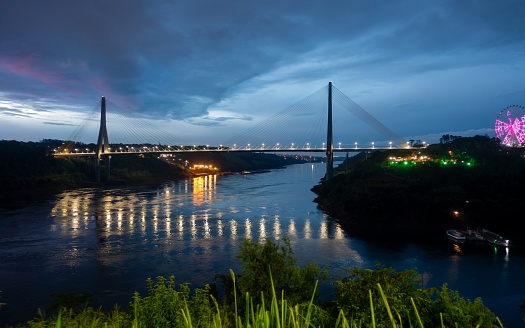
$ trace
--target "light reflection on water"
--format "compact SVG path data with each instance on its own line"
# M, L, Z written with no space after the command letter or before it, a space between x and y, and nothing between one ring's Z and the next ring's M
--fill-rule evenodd
M280 216L262 213L261 217L247 217L240 220L236 217L231 217L225 225L222 218L243 212L232 204L228 206L228 214L209 206L203 210L202 206L213 203L217 183L217 175L193 177L191 187L186 179L183 183L168 183L154 193L144 193L122 194L116 190L71 192L62 194L51 211L55 224L52 228L60 233L63 237L74 238L83 234L85 229L96 223L99 240L110 240L114 236L134 236L134 238L158 237L162 235L166 239L191 240L193 241L218 237L224 237L235 243L242 238L262 240L268 237L279 239L286 235L299 239L344 239L345 235L340 226L336 224L329 226L325 220L316 220L315 224L307 217L299 222L294 218L289 218L284 226ZM190 205L189 200L193 204L192 212L182 208ZM181 194L192 194L185 200L181 198Z
M94 193L66 193L58 200L51 212L54 222L52 229L62 237L70 240L96 238L97 257L103 262L125 265L126 256L119 258L118 254L137 252L167 252L173 255L182 254L189 257L188 250L198 250L192 253L202 261L203 252L209 252L216 258L227 256L225 263L231 262L231 255L244 238L261 242L268 238L278 240L287 235L295 245L301 240L312 239L316 240L331 239L333 244L326 247L334 248L333 241L338 239L343 247L347 249L340 254L349 254L343 230L336 224L329 224L321 214L299 219L293 217L284 219L275 214L263 213L259 216L245 211L233 211L233 215L212 207L205 210L184 211L181 207L187 207L188 203L173 207L172 200L180 200L180 195L172 190L178 186L168 185L154 194L143 194L139 193L131 195L110 194L101 196ZM216 177L199 177L193 181L194 188L183 188L189 192L193 191L193 197L189 198L193 205L199 207L211 199L216 183ZM69 252L69 257L73 262L71 266L77 265L77 253ZM355 262L362 262L357 253L351 252ZM233 204L227 208L236 208ZM210 278L215 273L209 272Z
M222 176L212 175L189 178L179 182L167 183L156 190L142 189L96 189L72 191L60 194L50 214L53 219L51 230L72 242L76 240L86 247L82 253L68 251L61 255L63 261L72 267L82 265L82 258L95 257L101 265L110 265L126 271L131 257L145 268L151 267L151 262L155 263L153 270L141 270L134 273L144 278L175 273L182 279L199 284L209 283L215 273L226 273L231 268L239 268L239 264L235 257L243 238L262 242L267 238L279 240L286 236L290 238L295 255L303 261L315 261L321 264L339 263L360 264L364 262L357 251L348 247L348 240L342 228L332 221L327 221L325 214L318 210L312 200L314 194L308 190L317 181L313 164L310 169L298 165L292 176L300 175L310 184L305 187L297 187L297 182L282 182L282 171L266 173L269 179L261 179L257 176ZM184 267L191 264L200 268L197 273ZM308 240L314 240L310 250L304 247ZM275 184L279 190L285 197L275 192ZM323 240L330 240L330 243L319 243Z

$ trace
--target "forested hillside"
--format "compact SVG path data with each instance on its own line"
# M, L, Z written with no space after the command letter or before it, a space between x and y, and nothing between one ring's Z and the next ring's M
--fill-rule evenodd
M339 220L347 224L379 226L399 226L405 229L427 227L443 228L451 225L492 228L502 232L512 230L516 223L516 214L520 213L524 195L521 193L525 182L525 161L523 157L524 149L501 146L497 140L481 136L465 138L461 137L442 139L442 143L403 151L378 151L366 154L362 153L350 159L348 163L342 163L331 181L323 181L312 189L318 196L315 201L323 208Z
M305 162L294 158L262 153L204 153L178 154L172 157L159 157L159 154L135 154L112 156L111 160L110 181L105 181L104 166L101 171L101 182L96 182L96 170L94 157L86 157L56 158L52 156L53 150L61 146L64 141L56 140L43 140L39 142L29 142L9 141L1 140L0 145L0 151L3 155L0 161L0 205L14 205L19 201L25 201L49 197L63 190L84 187L130 184L159 184L169 180L179 179L193 173L187 169L187 165L178 165L173 163L189 163L189 167L195 163L212 164L219 168L220 172L239 172L245 170L254 170L278 168L291 164ZM95 149L95 145L79 145L79 148Z

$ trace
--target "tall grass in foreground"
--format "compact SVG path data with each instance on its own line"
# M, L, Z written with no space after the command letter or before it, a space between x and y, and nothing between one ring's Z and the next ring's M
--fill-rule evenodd
M180 291L175 290L171 278L163 289L164 282L149 285L150 295L142 299L136 294L130 311L122 311L117 308L110 313L106 313L89 307L77 313L70 309L61 308L56 317L36 319L27 323L27 327L37 328L50 327L86 327L95 328L102 327L106 328L129 327L135 328L150 327L174 327L195 328L199 327L214 328L284 328L323 327L346 328L377 327L415 327L424 328L423 321L418 312L415 302L411 299L414 315L418 319L414 322L402 322L401 317L395 308L391 308L387 297L383 291L381 284L377 283L377 289L382 297L374 300L371 289L368 294L370 305L370 322L347 317L341 308L335 320L324 322L319 317L314 303L315 287L310 300L304 304L290 305L284 296L284 292L277 294L271 277L272 293L270 302L266 302L264 295L260 297L260 303L254 303L254 298L247 293L244 298L245 304L243 314L239 309L237 293L234 293L233 312L219 305L216 299L212 296L201 298L206 294L202 291L197 291L194 297L189 297L189 290L187 284L183 284ZM389 322L377 322L375 312L378 308L388 313ZM444 324L443 314L440 313L440 328L448 327ZM235 275L231 269L230 273L235 288L236 282ZM505 326L497 319L500 328ZM452 327L461 327L457 323ZM380 308L374 304L381 304Z
M333 300L316 304L318 283L324 279L326 271L311 263L304 267L297 266L289 242L286 238L282 244L267 239L265 243L255 243L246 239L241 246L239 257L243 265L243 272L237 276L230 270L229 275L217 275L225 288L224 297L218 298L209 284L191 291L188 282L176 286L174 275L168 278L158 277L155 283L151 278L147 279L147 296L141 296L137 291L125 311L117 307L113 311L107 312L84 305L80 307L62 305L57 315L49 316L44 313L20 327L40 328L49 327L130 327L134 328L159 327L232 328L273 327L279 328L324 327L346 328L377 327L474 327L487 328L504 327L496 315L483 305L481 298L477 298L472 302L461 297L458 292L449 290L445 284L440 288L422 288L420 275L414 270L397 271L377 264L375 269L347 268L345 276L332 282L335 288Z

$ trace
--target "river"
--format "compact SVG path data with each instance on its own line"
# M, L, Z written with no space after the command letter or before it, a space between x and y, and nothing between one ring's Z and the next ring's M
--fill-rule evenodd
M0 327L26 321L36 316L38 308L44 309L51 303L54 294L65 293L78 294L89 292L106 310L118 303L124 308L131 301L134 290L145 296L147 278L174 275L178 283L189 282L195 288L214 281L215 274L228 274L230 268L240 274L240 263L237 258L239 245L245 237L255 241L267 239L279 240L286 236L290 238L294 254L302 265L312 260L328 268L331 275L342 275L345 267L373 268L376 262L398 270L415 269L424 275L426 286L440 286L446 282L449 289L458 290L461 296L472 300L481 296L484 304L498 315L506 327L524 327L524 314L518 307L525 299L525 255L522 249L497 248L487 245L454 245L443 233L422 243L409 240L371 240L346 231L317 207L310 188L319 182L325 171L324 163L312 163L290 166L264 173L202 176L166 183L157 187L122 187L110 189L80 189L60 193L52 201L31 203L24 207L0 211L0 303L7 303L0 310Z

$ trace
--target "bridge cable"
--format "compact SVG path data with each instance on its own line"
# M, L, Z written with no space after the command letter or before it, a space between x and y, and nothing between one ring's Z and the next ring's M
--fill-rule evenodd
M75 129L70 136L69 136L61 147L59 147L58 152L70 152L73 148L76 143L82 143L81 141L89 127L93 127L93 122L96 122L97 120L96 116L100 109L100 101L98 104L93 106L90 112L86 115L82 121Z
M339 90L333 86L333 98L337 103L341 105L346 109L385 137L395 145L399 147L406 147L406 142L399 136L391 130L384 125L360 106L353 101L347 96Z
M182 139L177 137L161 129L150 121L146 119L132 118L122 114L122 110L116 104L109 102L112 107L117 109L116 111L111 113L111 119L113 124L110 130L109 126L110 124L108 121L108 132L112 131L115 135L117 139L109 141L113 143L119 142L123 144L133 141L137 145L146 144L146 143L154 145L156 144L171 145L182 145L187 142Z
M318 126L322 126L322 120L314 115L324 115L327 110L318 110L321 108L326 108L326 101L327 87L325 86L306 97L296 103L265 119L253 127L227 140L224 144L230 147L236 143L237 148L247 147L248 142L251 142L251 147L256 148L265 143L265 147L276 147L278 142L280 148L287 147L291 147L291 143L294 142L294 147L306 146L306 142L315 142L316 140L307 141L315 135L312 131L312 127ZM290 125L290 116L294 121Z

